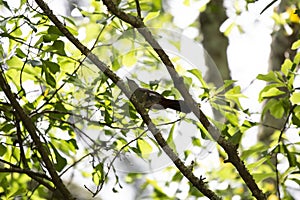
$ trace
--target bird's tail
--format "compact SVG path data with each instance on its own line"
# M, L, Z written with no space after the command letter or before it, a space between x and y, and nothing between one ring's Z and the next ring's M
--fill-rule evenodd
M185 113L190 113L191 111L189 107L187 105L183 100L173 100L164 98L161 103L161 104L165 109L168 108L178 111Z

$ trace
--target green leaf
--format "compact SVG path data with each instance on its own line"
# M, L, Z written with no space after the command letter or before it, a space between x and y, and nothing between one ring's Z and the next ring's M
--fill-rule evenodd
M5 122L7 123L2 123L0 126L0 130L5 133L11 133L9 132L15 128L15 127L16 126L11 123L9 123ZM7 112L9 112L8 110Z
M171 147L174 152L176 152L176 146L173 139L173 136L176 125L176 123L174 123L171 128L169 132L169 134L167 140L168 145Z
M280 119L283 117L285 111L283 106L281 102L282 101L275 101L272 106L271 106L269 110L270 110L270 112L275 118Z
M218 94L224 91L226 91L226 89L231 88L229 87L233 86L233 84L237 81L231 80L224 80L224 84L219 88L216 90L217 95Z
M24 54L23 51L19 48L17 48L16 51L16 55L20 58L25 58L26 56L25 52Z
M164 193L164 189L160 186L159 185L156 181L149 179L147 179L147 183L151 185L154 189L154 192L156 196L155 200L156 199L163 199L167 200L171 198L169 197Z
M260 102L265 99L267 98L274 97L284 94L285 94L285 92L280 90L276 87L274 87L278 85L276 84L270 84L272 85L268 85L260 92L259 96L259 100Z
M234 114L236 113L226 112L225 115L226 119L228 119L228 120L233 126L237 127L239 126L239 122L238 115Z
M286 154L289 162L289 166L292 167L298 166L297 165L297 159L294 153L289 151L286 145L284 143L282 146L284 151Z
M142 155L143 158L147 158L152 152L152 147L148 142L143 139L139 139L137 142L137 147Z
M200 139L196 137L192 137L192 144L195 146L201 147L201 143Z
M246 98L246 96L241 93L241 88L240 86L236 86L234 87L225 93L225 97L230 100L232 100L239 108L243 108L242 107L240 103L239 98Z
M59 172L61 172L67 164L67 160L62 156L60 154L54 145L50 142L49 141L50 146L51 146L55 156L56 161L55 165L55 169Z
M59 40L55 40L57 41L54 41L53 45L52 45L45 51L50 52L54 52L62 56L67 56L64 49L65 45L63 41Z
M282 102L283 101L281 101L274 99L270 99L266 104L264 107L262 114L264 116L267 111L270 111L271 115L278 119L282 118L285 112L284 106Z
M257 77L257 79L262 80L268 82L281 82L276 75L275 72L271 71L267 74L259 74Z
M300 93L299 92L295 92L291 95L290 100L292 104L300 104Z
M151 20L157 17L158 15L159 17L160 11L156 11L154 12L149 12L146 16L143 21L145 22L143 23L146 23Z
M204 88L208 88L208 87L206 83L203 78L202 73L202 72L197 69L190 69L192 70L187 70L188 72L192 74L199 80L201 84Z
M183 178L183 176L181 172L179 171L178 170L172 178L172 181L175 182L181 182L181 181Z
M29 62L33 67L37 66L41 66L42 64L43 63L39 60L29 60Z
M104 175L103 163L99 163L97 166L96 165L92 174L92 179L93 181L96 185L100 185L102 183Z
M59 36L55 34L47 34L42 36L42 41L46 43L53 42L51 41L56 41L57 40Z
M229 35L233 29L237 24L234 22L232 23L230 23L226 28L224 32L225 37L226 36L230 36Z
M293 61L297 66L300 62L300 52L298 52L295 56Z
M247 164L248 170L252 170L257 167L261 165L265 162L270 159L270 158L266 156L264 157L263 157L259 160L256 162L252 163L248 165Z
M229 138L229 142L230 141L234 144L236 145L240 143L243 133L242 132L238 130L234 135Z
M56 26L50 25L47 31L49 35L50 34L55 34L59 36L63 36L65 35L61 33L61 32Z
M7 153L7 150L6 146L4 146L1 142L0 144L0 156L2 156Z
M43 61L43 62L45 65L49 70L52 74L54 74L60 71L60 67L57 63L49 61L45 61L47 60Z
M156 1L152 1L152 7L153 5L152 9L153 11L162 10L162 0L154 0Z
M259 183L259 182L264 180L268 178L274 177L275 175L275 173L273 172L271 173L253 173L253 176L256 182Z
M260 143L259 143L254 146L250 147L250 149L246 150L243 151L241 157L241 159L246 159L250 156L254 157L255 155L260 154L258 155L263 155L263 153L268 151L268 146L264 145Z
M107 108L106 108L104 112L104 120L108 125L112 125L110 124L113 122L112 115Z
M292 116L292 123L298 127L300 127L300 106L296 106L293 111Z
M12 10L11 9L8 4L7 1L3 0L1 2L0 0L0 5L4 5L4 8L5 6L8 10Z
M296 178L291 178L290 180L294 181L296 184L300 185L300 180Z
M134 51L130 51L129 53L125 54L122 58L122 62L125 66L129 67L135 65L137 62L136 52Z
M285 60L281 67L281 71L282 71L284 75L288 76L288 74L291 69L293 65L293 62L289 59L285 59Z
M53 78L52 74L47 71L45 71L45 77L47 84L51 86L52 88L56 88L56 81L54 77Z
M292 45L291 49L294 50L298 49L300 46L300 40L296 40L298 41L295 41Z

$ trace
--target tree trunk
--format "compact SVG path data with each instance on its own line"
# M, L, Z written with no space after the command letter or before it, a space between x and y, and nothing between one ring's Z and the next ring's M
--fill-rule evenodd
M229 42L227 37L222 33L221 33L219 29L222 24L227 18L226 14L226 10L223 5L223 0L211 0L207 7L205 11L200 14L200 26L203 38L202 43L204 48L217 66L218 72L213 68L209 68L206 77L205 81L212 83L217 87L221 87L223 84L223 82L220 82L218 78L216 78L216 73L220 73L223 80L231 80L230 71L228 65L227 53L227 49ZM222 116L220 112L214 109L213 111L215 119L219 121L224 121L224 117ZM205 61L208 67L211 61L209 58L206 58ZM219 104L224 104L224 102L220 102L215 102Z

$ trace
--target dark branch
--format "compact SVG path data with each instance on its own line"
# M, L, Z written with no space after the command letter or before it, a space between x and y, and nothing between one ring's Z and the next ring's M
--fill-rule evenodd
M60 178L57 173L53 164L49 158L50 156L47 150L46 150L37 133L37 130L34 124L31 120L31 119L25 112L16 99L14 94L12 92L9 85L4 77L3 67L1 64L0 79L0 86L13 107L15 111L15 112L23 123L23 124L30 135L39 152L44 163L54 183L58 189L66 199L74 199L71 194L65 186Z
M173 64L166 53L155 39L152 34L140 18L133 16L122 11L108 0L103 0L104 4L107 6L108 10L122 20L128 23L139 31L156 52L159 56L162 61L165 65L173 81L174 85L179 91L190 108L210 134L226 152L228 155L228 161L232 163L235 167L254 196L258 199L266 199L266 197L262 191L259 188L254 179L247 169L245 165L238 155L237 148L235 145L225 139L215 127L210 123L208 119L198 106L196 101L192 97L185 86L183 80L183 78L178 75ZM186 177L194 184L188 176L190 176L184 170L181 166L181 164L176 165L176 161L174 161L175 164ZM163 147L164 143L159 146ZM148 124L149 127L152 124Z

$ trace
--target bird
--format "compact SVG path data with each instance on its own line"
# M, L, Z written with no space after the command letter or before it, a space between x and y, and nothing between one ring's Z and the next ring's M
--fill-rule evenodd
M159 109L157 110L165 109L169 108L186 114L191 112L191 110L186 103L182 100L178 100L168 99L166 98L162 95L157 92L144 88L139 87L136 83L136 82L128 78L127 79L129 87L132 92L132 94L141 105L147 109Z

